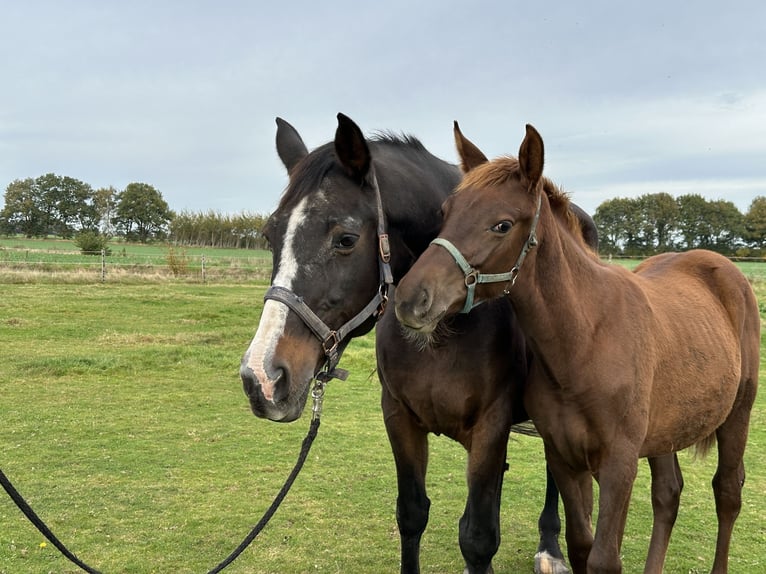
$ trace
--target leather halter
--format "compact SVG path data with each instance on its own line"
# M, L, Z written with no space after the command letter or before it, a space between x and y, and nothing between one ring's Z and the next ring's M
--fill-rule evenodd
M475 290L477 284L486 283L509 282L508 286L503 293L508 294L509 290L515 283L520 269L529 251L538 244L536 230L541 210L541 192L537 199L537 206L528 237L512 269L506 273L482 274L475 268L471 266L453 243L446 239L438 237L430 242L444 247L452 256L464 275L464 280L467 290L465 305L460 313L466 314L481 303L474 304Z
M345 380L348 374L346 370L336 368L341 356L340 344L350 333L371 317L378 318L382 315L388 300L388 290L393 281L393 277L390 265L390 246L378 183L374 170L371 167L371 184L376 197L378 248L378 257L380 281L378 292L362 310L339 328L333 330L317 316L304 301L302 297L284 287L271 285L264 295L264 301L271 299L283 303L296 313L321 342L325 357L324 367L315 375L315 379L326 382L334 378Z

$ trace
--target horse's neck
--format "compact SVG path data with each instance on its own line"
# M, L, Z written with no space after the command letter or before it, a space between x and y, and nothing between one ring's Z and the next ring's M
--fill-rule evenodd
M598 313L604 310L599 304L605 300L600 296L605 285L599 278L601 270L597 262L554 221L554 216L548 211L545 221L541 220L545 227L534 253L520 269L516 284L508 292L525 335L533 342L533 346L543 352L550 350L558 355L554 362L566 370L566 363L581 355L578 351L591 340Z
M403 198L390 195L383 198L390 235L392 236L392 255L397 282L438 234L442 224L441 205L459 180L458 171L453 174L445 170L445 176L432 182L422 184L418 187L413 187L411 181L389 182L388 189L396 193L405 192L409 197Z

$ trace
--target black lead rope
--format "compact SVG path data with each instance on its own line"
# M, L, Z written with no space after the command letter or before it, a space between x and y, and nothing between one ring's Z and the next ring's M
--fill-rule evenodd
M301 451L296 464L282 488L274 500L261 519L235 550L230 555L214 568L207 573L209 574L216 574L220 572L234 561L252 542L266 525L278 508L285 497L301 469L306 459L312 443L317 434L320 423L320 419L317 417L312 419L308 434L303 441Z
M323 380L321 372L315 384L312 394L314 401L312 419L307 436L304 438L298 460L282 488L270 506L256 525L237 548L225 559L207 574L217 574L232 563L253 541L268 523L286 496L304 464L319 428L324 388L327 380ZM20 510L41 533L68 559L84 571L90 574L101 574L101 572L83 562L64 545L36 513L16 489L0 468L0 483Z
M83 570L91 574L101 574L99 571L89 566L83 562L66 547L53 533L45 523L34 511L26 501L15 488L0 468L0 483L20 510L45 537L67 558Z

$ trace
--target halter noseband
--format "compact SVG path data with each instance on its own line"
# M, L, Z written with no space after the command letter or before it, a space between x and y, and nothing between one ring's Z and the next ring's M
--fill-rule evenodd
M380 282L378 292L363 309L338 329L331 329L312 311L302 298L287 288L273 285L269 287L264 296L264 301L271 299L285 304L301 318L306 326L311 330L320 341L325 355L325 365L315 377L324 384L333 378L345 380L348 373L344 370L336 368L341 356L340 344L350 333L371 317L378 318L384 312L388 299L389 286L394 283L390 263L390 246L380 192L376 176L373 169L371 180L376 199L379 266Z
M537 199L537 206L528 237L513 267L509 272L493 274L483 274L471 266L453 243L446 239L439 237L430 242L444 247L451 255L463 273L467 291L465 304L460 313L466 314L481 303L474 304L475 290L477 284L486 283L509 282L510 286L506 288L505 293L515 284L520 269L529 251L538 244L536 230L541 210L541 192Z

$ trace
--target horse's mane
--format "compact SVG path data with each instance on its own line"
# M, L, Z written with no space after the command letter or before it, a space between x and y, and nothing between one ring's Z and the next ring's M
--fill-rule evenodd
M518 159L510 156L504 156L483 164L467 172L456 189L455 194L469 187L497 187L507 185L511 180L520 178ZM542 177L542 188L548 199L552 212L564 225L574 239L578 241L587 251L591 251L584 238L580 220L572 209L569 194L562 190L550 178Z
M279 209L296 204L306 196L316 191L322 181L333 167L339 165L335 152L334 143L329 141L313 150L296 165L290 175L290 182L280 198ZM395 134L391 132L379 132L367 141L374 158L375 152L375 147L382 146L404 149L421 153L429 153L423 145L417 138L402 134Z

